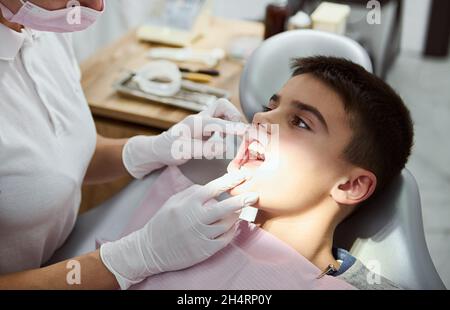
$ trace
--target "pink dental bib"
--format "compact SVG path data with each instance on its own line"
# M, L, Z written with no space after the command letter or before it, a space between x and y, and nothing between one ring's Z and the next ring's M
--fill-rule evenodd
M153 276L134 286L130 289L157 289L222 290L274 290L287 289L291 290L306 289L354 289L354 287L339 279L330 276L326 276L320 279L316 279L321 272L319 269L289 246L277 238L263 230L246 222L241 222L238 235L231 244L204 262L183 270L165 273ZM177 167L167 167L149 189L142 204L136 211L124 232L123 236L144 226L148 221L170 196L192 185L191 181L184 176Z

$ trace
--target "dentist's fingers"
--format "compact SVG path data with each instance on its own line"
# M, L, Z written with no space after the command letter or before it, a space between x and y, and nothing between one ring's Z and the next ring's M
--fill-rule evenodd
M203 135L210 135L215 132L233 135L243 136L247 132L250 125L240 122L235 122L207 116L202 117Z
M173 152L172 156L174 160L186 161L194 158L199 159L203 158L212 159L222 155L226 151L225 140L217 134L206 140L185 138L186 137L180 137L175 141L176 145L173 145Z
M240 171L235 172L226 174L221 177L210 182L204 186L195 193L196 197L202 201L203 203L211 199L216 197L225 192L237 186L246 180L248 176L244 172Z
M227 168L227 170L229 173L237 171L240 169L241 163L245 158L247 149L248 149L249 141L244 136L244 138L239 148L235 157L229 164Z
M187 138L200 139L207 136L211 136L215 132L223 134L228 134L242 136L244 135L250 126L251 125L240 122L235 122L214 117L206 115L196 114L187 117L181 122L174 126L170 129L172 136L183 136Z
M239 227L239 222L237 223L225 233L214 240L216 248L215 250L218 251L222 249L230 243L232 243L231 242L235 236Z
M209 239L214 239L220 236L225 233L229 230L236 224L239 219L239 214L235 213L232 213L225 218L213 224L209 225L204 225L198 228L199 232L203 235Z
M206 115L231 121L236 122L242 121L243 116L237 108L228 100L224 98L221 98L209 106L203 111L201 113L202 115Z
M169 198L169 199L176 200L182 200L182 199L191 195L200 189L203 186L195 184L187 188L182 191L181 191Z
M203 158L212 159L222 155L226 150L223 139L221 140L217 138L215 139L203 140L195 139L191 139L184 141L185 145L190 145L187 148L180 152L181 156L177 159L181 159L187 160L195 158L195 159L199 159Z
M204 142L204 157L208 159L212 159L222 155L226 151L226 147L225 142L220 133L214 133L210 138L205 141Z
M251 192L232 197L217 203L215 206L211 206L205 216L204 220L206 224L214 223L228 217L232 214L241 209L256 204L259 198L259 194L255 192Z

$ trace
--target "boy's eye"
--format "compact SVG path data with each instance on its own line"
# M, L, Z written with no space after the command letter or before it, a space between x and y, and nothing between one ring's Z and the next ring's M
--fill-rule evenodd
M311 129L303 119L297 116L294 116L293 120L292 118L292 125L308 130L312 130Z
M273 110L273 109L268 106L264 106L263 108L263 112L269 112Z

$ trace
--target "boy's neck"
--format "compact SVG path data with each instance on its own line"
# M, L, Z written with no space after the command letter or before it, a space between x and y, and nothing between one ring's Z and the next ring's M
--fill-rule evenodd
M334 208L329 206L321 206L307 209L300 213L285 215L273 215L260 210L256 223L263 229L272 234L292 247L299 253L306 258L321 270L326 269L331 263L338 269L339 265L332 253L334 231L337 226L335 212L333 212Z

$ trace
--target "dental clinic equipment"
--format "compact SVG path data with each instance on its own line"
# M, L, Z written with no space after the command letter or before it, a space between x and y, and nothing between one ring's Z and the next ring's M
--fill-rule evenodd
M193 82L204 84L206 83L210 83L212 80L212 76L206 74L198 73L182 73L182 78L185 80L189 80Z
M326 2L322 2L315 11L311 14L313 29L323 31L334 33L340 35L345 35L347 22L349 16L352 8L348 5Z
M195 73L204 74L217 77L218 76L220 76L220 71L213 69L203 69L193 70L188 68L182 67L181 67L178 69L182 72L189 73Z
M208 94L216 96L218 98L226 98L230 97L230 95L228 91L222 89L201 84L186 80L183 80L181 84L182 85L182 89L184 89L204 94Z
M132 80L137 83L140 89L150 94L166 97L173 96L181 90L182 84L181 86L182 80L188 80L199 83L210 83L213 78L209 75L198 73L184 73L179 70L177 65L172 62L161 60L153 61L149 63L141 69L137 71Z
M250 223L253 223L256 219L258 213L258 209L250 206L249 206L242 209L240 214L239 219L246 221Z
M250 144L248 148L249 154L248 153L249 158L260 159L264 159L264 149L259 142L255 141ZM242 209L239 219L252 223L254 222L256 218L258 213L258 209L251 206L249 206ZM241 166L239 169L245 173L248 173L245 167Z
M311 18L308 14L303 11L299 11L293 16L288 20L288 25L287 29L290 30L310 29L312 26L312 22Z
M200 112L206 107L210 105L220 98L228 98L229 94L226 90L183 79L183 75L175 63L164 60L158 60L149 63L137 71L127 73L114 84L114 87L119 94L147 100L155 102L185 109L196 112Z
M258 36L253 36L244 35L233 38L228 45L226 53L228 58L239 61L244 63L262 43L262 38Z
M137 37L139 40L153 42L173 46L187 46L195 40L203 35L208 28L210 20L211 4L209 0L167 0L163 1L150 1L150 14L146 22L137 29Z
M163 59L180 62L189 62L200 63L205 65L209 67L215 67L219 62L225 58L226 54L224 50L219 48L211 49L203 49L181 48L165 48L152 48L147 54L148 58L159 59Z
M159 96L166 97L172 96L181 90L181 84L182 76L177 66L173 63L168 61L161 60L159 61L154 61L149 63L141 69L137 71L135 75L132 77L132 81L136 83L141 90L147 93Z

